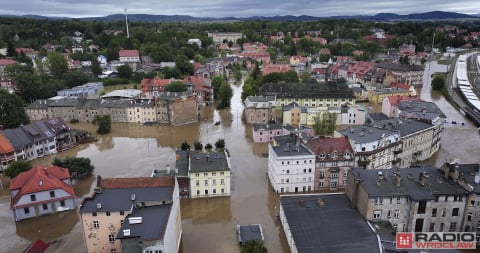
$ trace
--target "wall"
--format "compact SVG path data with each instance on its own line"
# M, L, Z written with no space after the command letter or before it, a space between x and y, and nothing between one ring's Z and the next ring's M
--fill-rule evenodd
M121 220L124 220L128 214L127 210L124 215L120 215L120 212L111 212L111 216L107 216L105 212L97 212L97 216L93 216L92 213L81 213L81 220L84 232L84 239L86 247L88 253L110 253L112 249L116 249L117 253L121 253L121 248L120 241L116 239L114 243L109 243L109 234L113 234L116 236L121 226ZM99 228L94 228L93 221L99 221Z

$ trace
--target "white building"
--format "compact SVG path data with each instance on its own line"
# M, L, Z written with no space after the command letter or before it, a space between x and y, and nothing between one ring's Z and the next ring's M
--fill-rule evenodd
M269 143L268 162L268 175L271 184L275 192L279 193L286 192L304 192L314 190L315 162L315 157L314 153L301 143L300 137L295 134L275 137L273 143Z

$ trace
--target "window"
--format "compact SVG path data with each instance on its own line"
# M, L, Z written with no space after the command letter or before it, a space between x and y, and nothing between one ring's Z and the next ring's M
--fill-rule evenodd
M107 211L106 214L106 216L110 216L111 215L110 211Z
M323 181L319 181L319 187L324 187L324 182Z
M224 179L221 179L220 184L223 185L224 185Z
M92 216L97 216L97 212L92 212Z
M286 170L286 173L289 174L289 170Z
M401 197L397 197L397 204L400 204L401 202Z
M456 222L451 222L450 225L449 232L455 232L456 228Z
M27 214L31 213L30 212L29 208L27 207L24 208L24 213Z
M48 205L47 204L43 204L42 207L43 210L48 210Z
M50 197L53 198L55 197L55 191L50 191Z
M394 218L397 219L399 218L399 211L401 210L396 209L398 210L395 210L394 214Z
M124 216L122 215L124 215L124 211L120 211L120 215Z
M387 218L391 218L391 210L388 210L387 214Z
M111 249L111 253L116 253L116 249Z
M440 232L443 232L444 228L444 223L440 223Z
M207 186L208 186L208 180L204 180L204 185Z
M99 227L99 221L93 221L93 224L94 228L98 229Z
M196 180L196 186L199 186L199 180Z
M220 175L224 175L224 172L220 172Z
M374 210L373 213L373 219L380 219L381 217L381 210Z
M216 179L212 179L212 185L216 185Z
M109 241L110 243L114 243L115 241L115 235L113 234L109 234Z
M36 201L36 196L33 194L31 194L30 197L31 201Z
M200 193L200 191L198 189L196 193L197 193L198 196Z
M417 212L419 214L425 214L426 206L426 201L419 201Z
M452 216L458 216L459 210L459 208L453 208L452 212Z
M445 209L443 209L442 212L442 217L445 217L446 213Z
M221 188L221 192L223 195L224 191L224 188Z
M212 176L216 176L216 172L212 172Z
M65 206L65 202L66 201L62 200L61 199L60 204L63 208Z
M337 182L331 182L330 184L330 188L336 188L337 186Z
M436 223L430 223L429 230L429 232L434 232L435 224Z
M198 177L199 177L199 173L195 173L195 176Z
M436 217L437 215L437 208L433 208L432 211L432 217Z

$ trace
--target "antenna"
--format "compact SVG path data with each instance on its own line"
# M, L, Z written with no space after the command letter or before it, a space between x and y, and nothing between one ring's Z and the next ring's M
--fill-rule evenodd
M127 38L129 38L129 34L128 23L127 12L127 8L124 9L125 13L125 17L126 27Z

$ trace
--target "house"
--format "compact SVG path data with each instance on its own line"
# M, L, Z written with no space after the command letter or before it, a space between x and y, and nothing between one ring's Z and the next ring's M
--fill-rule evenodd
M126 50L122 49L120 50L119 51L119 60L122 65L125 64L129 65L131 68L135 70L136 69L140 66L140 54L138 50Z
M174 176L164 177L112 178L103 178L99 176L91 197L84 198L79 211L80 213L84 239L86 246L86 252L108 253L117 252L141 253L146 252L178 252L182 234L178 184Z
M160 93L164 93L164 87L170 84L173 80L171 79L163 79L156 77L152 78L146 78L142 79L141 84L142 96L145 97L149 98L158 97Z
M56 137L54 132L48 127L44 121L37 121L27 125L19 126L24 130L28 137L32 140L33 144L34 153L31 154L33 159L47 155L53 154L57 153L56 142Z
M262 96L249 96L244 100L245 110L245 116L247 123L253 124L258 123L266 124L276 121L276 105L275 101L269 101L266 97Z
M26 160L28 161L33 159L33 154L34 150L33 146L33 142L21 127L11 129L6 129L2 131L3 135L7 138L15 150L15 154L16 159L22 160Z
M383 99L382 104L382 113L389 117L389 118L398 117L400 112L398 108L398 103L401 101L418 100L418 98L414 96L405 96L396 95L392 96L388 96Z
M348 137L354 148L355 154L356 166L364 167L366 169L388 169L392 167L393 163L397 158L398 153L401 152L402 143L400 138L400 134L398 130L392 130L380 128L372 126L354 126L356 127L351 127L341 130L335 134L336 138L338 133L342 136Z
M314 190L315 162L315 154L304 145L299 135L297 133L288 135L275 137L273 142L268 144L268 168L267 173L273 189L276 193L301 192L305 192Z
M420 89L423 85L424 67L419 65L399 64L385 62L375 63L375 67L379 69L384 69L387 71L387 75L391 75L394 80L392 81L399 83L403 83Z
M264 241L264 238L262 226L259 224L253 224L251 225L237 225L237 230L238 240L240 245L247 243L249 241L255 240L260 241Z
M74 139L70 129L62 119L58 118L53 118L45 120L46 125L55 133L56 139L56 147L58 151L62 151L67 150L77 145L77 144Z
M252 128L252 132L253 132L252 136L255 143L264 142L268 142L272 141L274 137L279 136L283 136L284 134L283 128L282 124L254 124Z
M35 50L31 48L15 48L15 50L16 54L21 55L19 54L24 54L26 56L30 58L36 58L34 57L38 56L38 51Z
M12 145L6 136L1 132L0 133L0 171L1 171L5 170L10 162L16 160L15 151L14 147Z
M391 96L413 96L411 92L413 91L396 88L383 88L385 89L380 89L370 90L368 93L368 99L370 103L374 104L378 104L383 103L384 98Z
M190 163L189 167L190 185L190 197L193 198L207 197L230 196L231 192L231 167L230 158L226 151L222 152L215 152L191 154L189 157Z
M157 122L157 115L156 117L157 112L154 99L135 99L128 101L131 103L127 103L126 113L128 114L127 122L131 123L135 123L144 124L148 122Z
M283 122L284 124L297 125L304 125L308 124L307 119L308 115L308 111L307 107L303 106L299 106L297 102L292 102L282 107L282 116Z
M205 78L201 76L188 76L183 79L183 83L185 83L190 90L192 92L196 95L197 101L200 106L204 106L212 104L214 100L214 93L210 78Z
M72 97L76 97L95 98L99 98L100 93L104 90L103 83L101 82L91 82L78 86L73 87L69 89L65 89L63 90L57 91L57 96Z
M15 221L19 221L25 219L62 211L76 209L74 190L70 178L70 174L68 169L55 166L43 166L39 165L27 171L21 173L11 180L10 185L11 207Z
M370 221L388 221L393 227L395 232L458 232L462 231L462 226L467 198L467 194L461 186L446 178L444 172L434 167L424 165L405 169L398 169L366 170L362 168L354 168L349 174L347 181L346 194L350 200L352 206L357 209L363 218Z
M263 65L261 70L263 75L267 75L273 73L285 73L291 70L291 68L289 64L278 64L268 63Z
M18 62L14 60L10 59L0 59L0 88L1 88L5 89L11 93L13 93L16 89L16 87L12 81L12 79L10 78L5 70L6 66L14 64L18 64Z
M345 190L348 171L355 166L355 154L352 146L347 137L338 137L334 138L324 137L318 137L309 140L306 145L315 155L315 167L314 186L314 190L331 191Z
M245 36L241 33L233 32L209 32L208 35L208 37L212 38L212 39L215 44L219 44L224 42L225 41L231 41L235 43L237 42L237 40L242 38Z
M292 196L280 196L279 218L291 253L330 252L346 253L357 252L382 253L382 245L372 225L361 216L355 209L350 206L349 199L343 194L324 194L320 195Z
M161 123L167 123L171 125L182 125L197 122L199 117L198 112L198 103L196 97L190 92L163 92L158 95L158 99L156 102L156 120Z

